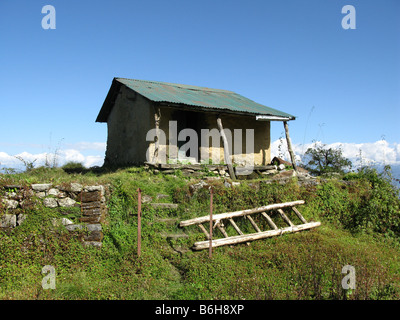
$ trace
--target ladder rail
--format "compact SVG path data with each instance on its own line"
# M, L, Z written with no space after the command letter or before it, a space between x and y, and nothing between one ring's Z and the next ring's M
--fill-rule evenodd
M249 245L251 241L279 235L290 232L297 232L317 227L322 224L319 222L307 222L300 212L294 207L297 205L304 204L304 200L298 200L296 201L269 205L252 209L237 211L213 215L212 220L213 224L212 229L217 228L225 238L220 238L209 241L210 235L202 223L206 222L210 223L210 216L200 217L184 221L181 221L180 226L198 225L201 231L205 234L207 241L202 241L194 243L193 250L200 250L212 247L216 247L225 245L229 245L246 242ZM233 218L242 216L250 222L256 232L252 233L244 234L233 219ZM260 228L251 216L251 214L260 213L266 220L271 230L263 231ZM278 228L277 226L267 212L275 210L288 226L284 228ZM287 208L291 208L302 223L302 224L295 225L289 218L283 210L283 208ZM239 235L234 236L229 236L224 228L223 219L227 219Z

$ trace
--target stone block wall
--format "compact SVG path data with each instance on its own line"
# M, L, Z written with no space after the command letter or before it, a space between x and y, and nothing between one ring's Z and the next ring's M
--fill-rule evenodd
M0 230L5 230L15 228L22 224L26 218L26 215L22 209L28 206L37 205L37 201L41 202L44 207L58 209L63 214L63 208L80 208L80 215L74 222L66 218L53 219L53 225L63 225L68 231L77 233L83 244L101 247L103 238L102 225L105 221L107 210L106 201L107 187L100 185L84 186L78 183L74 183L62 185L54 186L50 183L46 184L33 184L29 186L11 185L4 186L0 193L0 205L2 208L0 211ZM86 232L80 233L76 231L85 230Z

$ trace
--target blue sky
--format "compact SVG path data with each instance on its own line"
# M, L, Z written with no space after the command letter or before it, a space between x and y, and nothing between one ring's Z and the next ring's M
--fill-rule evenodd
M98 164L104 155L104 148L107 137L107 126L95 120L114 77L172 82L231 90L262 104L296 115L297 119L289 123L292 140L299 151L316 139L328 144L343 143L350 148L364 146L372 156L381 149L395 163L400 163L400 132L398 123L400 116L400 1L393 0L373 1L369 0L241 1L122 1L0 0L0 114L2 119L0 129L0 161L4 165L12 155L21 154L29 157L61 149L65 159L83 160L88 164ZM49 4L56 8L56 30L44 30L41 25L42 7ZM344 15L341 11L344 5L353 5L356 10L356 29L343 30L341 22ZM276 121L272 126L272 140L277 140L283 132L283 125Z

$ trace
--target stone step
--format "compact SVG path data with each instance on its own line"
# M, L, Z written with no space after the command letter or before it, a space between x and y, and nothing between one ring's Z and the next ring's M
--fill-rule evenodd
M177 218L155 218L156 223L157 222L160 222L168 224L179 224L177 223L181 220Z
M176 209L178 208L178 204L170 203L150 203L150 204L153 208L166 209Z
M184 233L173 234L167 233L162 232L161 235L163 237L169 239L175 239L184 238L188 238L188 235Z

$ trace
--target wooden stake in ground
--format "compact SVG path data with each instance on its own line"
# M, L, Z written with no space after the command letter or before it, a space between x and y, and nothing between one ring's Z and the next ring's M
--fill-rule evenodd
M219 129L223 144L224 154L225 163L226 163L228 168L229 174L232 180L236 180L236 178L232 164L230 157L229 151L229 147L227 139L223 129L222 122L220 117L218 117L217 120L218 129Z
M295 162L295 158L294 153L292 147L291 140L289 134L289 130L288 126L287 121L283 121L285 131L286 135L286 137L288 148L289 153L293 167L294 170L297 175L298 173L297 166Z
M210 217L209 234L209 258L213 257L212 256L212 244L213 226L213 190L214 189L210 188Z
M137 240L137 249L138 257L142 256L141 255L141 189L139 188L137 189L138 195L138 221Z

